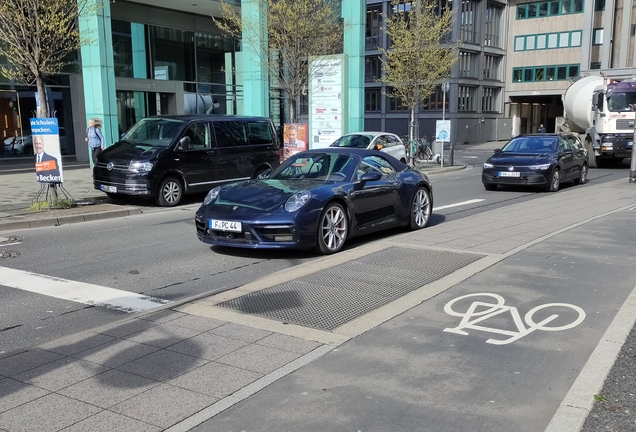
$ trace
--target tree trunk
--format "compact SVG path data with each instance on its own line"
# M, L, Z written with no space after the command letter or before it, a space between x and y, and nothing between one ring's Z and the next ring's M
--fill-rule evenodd
M37 106L36 117L41 118L48 118L49 116L48 103L47 103L45 87L44 81L44 77L40 75L36 77L37 90L39 101L39 106Z
M296 115L297 109L296 105L297 101L296 102L297 97L293 95L290 95L290 122L292 123L296 123Z
M409 134L409 138L411 142L415 137L415 126L416 128L415 121L415 106L410 107L410 117Z

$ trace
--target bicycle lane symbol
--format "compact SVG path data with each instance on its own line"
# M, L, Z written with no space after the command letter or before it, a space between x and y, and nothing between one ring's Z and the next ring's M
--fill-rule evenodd
M444 329L444 331L463 335L470 334L463 329L477 330L509 336L511 337L503 340L495 339L487 339L487 343L499 345L509 344L537 330L550 331L560 331L574 328L585 319L586 314L580 307L565 303L549 303L538 306L527 312L523 321L516 307L506 306L504 298L498 294L488 293L476 293L458 297L450 301L445 305L444 310L448 315L463 317L458 327ZM552 307L573 309L578 315L577 319L567 325L548 327L549 323L556 319L559 315L555 313L537 323L533 319L534 314L538 311ZM487 327L479 324L491 318L506 313L510 313L517 331ZM453 306L456 302L471 297L490 297L495 299L497 303L490 303L482 301L474 301L464 313L453 310Z

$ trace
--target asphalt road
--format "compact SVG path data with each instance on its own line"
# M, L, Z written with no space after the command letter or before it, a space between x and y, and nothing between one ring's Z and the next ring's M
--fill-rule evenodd
M21 256L3 262L3 266L94 285L108 287L173 301L240 286L282 269L302 264L317 259L316 255L306 252L257 251L211 248L196 239L192 220L197 206L191 203L172 210L151 212L129 218L97 221L58 227L36 228L10 233L22 237L20 244L13 247ZM120 319L122 312L0 286L0 295L5 306L0 323L0 353L31 346L69 334ZM544 192L534 190L504 189L493 192L484 189L480 181L481 165L491 152L463 150L456 153L456 160L469 165L466 170L432 176L435 196L435 209L431 225L466 217L491 209L541 197ZM590 171L590 182L606 181L628 175L622 167ZM403 230L394 230L351 240L347 248L400 234ZM574 186L564 185L563 193Z

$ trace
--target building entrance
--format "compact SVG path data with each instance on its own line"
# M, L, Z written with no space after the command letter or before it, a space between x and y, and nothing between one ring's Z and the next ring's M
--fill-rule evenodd
M172 93L146 92L135 91L116 91L119 136L125 132L133 125L144 117L166 114L177 114L176 101L176 95Z

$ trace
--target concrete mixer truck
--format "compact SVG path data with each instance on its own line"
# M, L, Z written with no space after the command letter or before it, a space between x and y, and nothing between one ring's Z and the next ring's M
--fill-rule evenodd
M562 131L578 133L588 153L588 166L593 167L599 167L606 162L617 161L631 157L634 134L634 126L636 110L636 81L626 80L618 82L614 79L610 80L603 76L588 76L580 79L571 84L563 97L565 118L557 118L557 123Z

